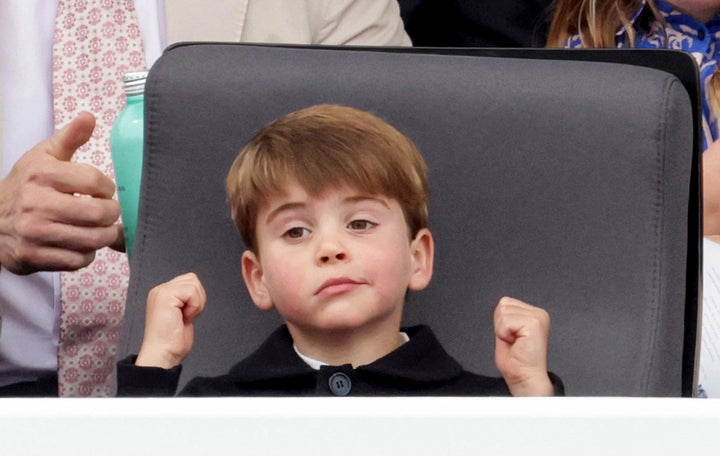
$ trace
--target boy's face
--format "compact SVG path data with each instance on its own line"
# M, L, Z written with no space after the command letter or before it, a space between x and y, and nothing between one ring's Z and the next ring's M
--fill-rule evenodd
M304 331L309 335L374 327L380 325L399 327L406 289L418 290L427 286L432 275L433 243L429 230L423 228L412 241L408 239L408 229L401 207L394 199L366 195L347 187L329 190L319 197L310 196L302 187L295 183L288 186L284 195L272 198L260 210L256 224L258 256L248 251L243 254L242 265L244 279L256 305L264 311L276 307L292 330Z

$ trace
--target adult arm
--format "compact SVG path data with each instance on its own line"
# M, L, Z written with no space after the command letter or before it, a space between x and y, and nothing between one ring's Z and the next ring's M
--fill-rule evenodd
M318 3L323 4L323 11L319 11L318 15L323 19L315 34L314 44L332 44L390 46L411 46L411 41L405 30L400 14L399 6L397 0L328 0ZM308 0L308 5L314 0Z
M711 144L702 155L703 216L703 234L706 236L716 236L720 235L720 139Z
M291 2L284 0L248 0L239 41L249 42L334 45L399 46L410 46L411 42L405 31L397 0L298 0Z

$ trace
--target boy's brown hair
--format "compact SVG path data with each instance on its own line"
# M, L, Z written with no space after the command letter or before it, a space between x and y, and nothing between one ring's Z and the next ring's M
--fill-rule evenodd
M405 136L379 117L358 109L336 105L317 105L287 114L261 129L242 149L230 168L226 183L232 218L239 230L247 248L257 254L256 235L256 223L259 210L272 196L281 195L285 188L293 179L311 195L317 196L329 189L346 185L368 195L382 195L397 200L402 208L411 237L428 224L428 209L429 187L427 180L427 166L414 144Z

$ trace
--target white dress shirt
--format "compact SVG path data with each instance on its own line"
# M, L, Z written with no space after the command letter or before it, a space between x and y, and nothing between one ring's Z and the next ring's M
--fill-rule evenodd
M53 133L52 66L52 47L57 0L0 0L0 120L2 134L0 138L0 176L5 177L19 158L27 151ZM0 335L0 386L33 379L43 373L57 370L57 349L59 338L60 289L59 273L42 272L24 276L17 276L4 269L0 273L0 307L3 313L2 331ZM148 67L158 58L165 46L165 17L164 0L134 0L142 34Z

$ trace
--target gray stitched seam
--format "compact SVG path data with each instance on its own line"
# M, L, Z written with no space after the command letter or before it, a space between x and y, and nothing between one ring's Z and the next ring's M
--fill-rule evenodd
M659 336L660 329L659 324L662 311L661 307L663 286L662 279L662 253L664 246L663 214L665 207L664 179L665 163L665 150L667 135L668 112L670 100L670 94L676 82L675 78L669 77L666 82L661 108L659 112L656 145L656 191L654 232L656 241L656 245L652 268L654 296L654 306L655 316L653 324L653 330L649 341L650 355L643 381L646 395L650 392L650 385L652 369L655 365L657 356L655 346Z

